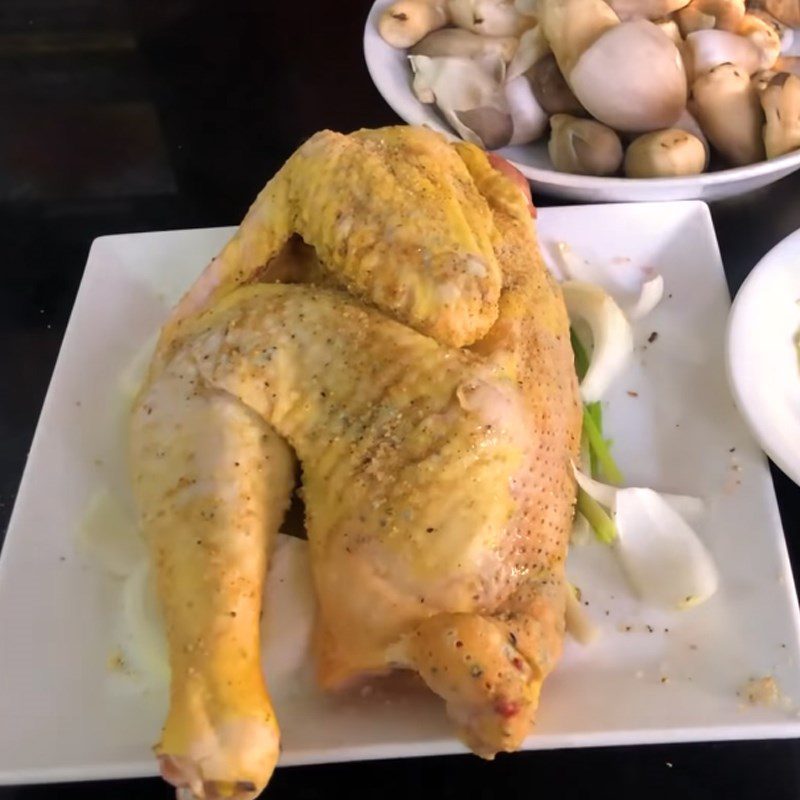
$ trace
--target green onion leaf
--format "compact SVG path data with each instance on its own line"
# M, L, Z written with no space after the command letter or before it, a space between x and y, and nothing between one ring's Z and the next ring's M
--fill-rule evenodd
M586 350L572 327L570 327L570 339L574 355L574 359L576 372L579 381L583 380L589 367L589 358Z
M583 407L583 433L589 446L591 477L596 478L603 478L611 484L621 485L623 481L622 475L610 452L610 443L603 438L603 420L602 405L598 400ZM586 518L598 539L603 542L610 543L616 538L616 528L613 520L600 504L579 488L578 492L577 509ZM573 349L576 373L580 382L589 368L590 360L588 354L574 329L570 327L570 340Z
M610 452L609 443L603 438L602 431L597 422L597 415L593 416L591 411L585 406L583 416L583 429L588 441L591 454L596 458L597 468L597 475L593 463L592 468L592 477L603 476L607 482L616 485L620 485L624 482L622 475Z
M577 509L587 520L594 531L598 539L603 543L610 544L614 541L617 535L615 523L602 506L579 487L577 499Z
M585 405L586 410L594 421L597 428L600 432L602 437L602 404L598 401ZM589 444L590 470L591 477L597 478L600 474L600 467L597 454ZM588 436L585 431L584 426L584 435L588 442Z

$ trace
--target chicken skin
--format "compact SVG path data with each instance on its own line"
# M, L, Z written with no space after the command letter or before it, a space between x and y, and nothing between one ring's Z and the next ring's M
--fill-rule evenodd
M395 669L413 670L443 700L464 741L482 757L517 749L533 724L542 682L559 659L564 631L564 562L574 502L570 463L576 452L581 421L564 302L541 262L526 196L475 147L449 143L433 131L403 127L351 134L318 133L292 157L261 194L237 233L181 302L167 324L132 420L131 464L142 524L153 556L168 635L172 673L170 711L157 749L163 774L187 797L254 797L265 786L278 758L279 734L258 657L261 592L273 539L289 501L295 456L300 461L314 586L318 602L314 650L318 681L331 690Z
M348 292L442 342L456 346L468 345L484 335L496 318L502 275L493 246L496 232L484 202L458 152L442 141L433 146L427 133L408 134L405 128L362 130L348 136L325 130L308 139L293 155L259 195L236 234L182 300L163 331L162 342L175 340L182 321L200 308L207 308L237 285L256 281L293 234L297 234L315 250L324 271Z

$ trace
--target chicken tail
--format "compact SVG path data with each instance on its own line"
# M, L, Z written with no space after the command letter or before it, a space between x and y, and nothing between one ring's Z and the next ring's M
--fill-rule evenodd
M467 613L440 613L425 620L414 629L406 640L407 658L430 688L445 699L449 716L459 725L459 733L468 747L483 758L492 759L498 751L517 751L533 724L542 682L547 672L537 660L524 655L518 645L517 637L505 622L495 618Z

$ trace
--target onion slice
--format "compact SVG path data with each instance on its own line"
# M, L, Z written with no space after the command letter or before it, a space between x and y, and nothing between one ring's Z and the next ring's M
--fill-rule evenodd
M92 499L78 534L78 544L85 553L99 564L103 570L115 577L124 578L134 571L146 552L145 544L135 524L133 515L129 513L117 496L106 489L102 489Z
M279 533L265 584L265 617L262 629L262 652L266 671L277 684L283 685L308 662L315 609L315 602L309 565L308 542ZM154 586L150 558L145 555L134 566L122 585L122 603L118 633L119 643L130 675L150 689L163 688L168 685L170 673L166 638Z
M616 509L616 499L621 488L615 486L609 485L596 480L573 465L573 473L580 488L601 505L613 513Z
M636 321L645 317L656 307L663 297L664 289L664 282L661 275L656 275L655 277L644 282L641 287L639 295L632 303L625 306L624 310L629 319Z
M661 301L664 291L663 277L658 274L646 279L646 273L639 271L640 279L632 283L631 278L637 272L626 267L624 278L613 274L616 270L589 262L579 256L564 242L558 242L555 249L561 268L568 279L594 284L600 286L611 295L628 318L633 321L641 319L651 312Z
M717 591L718 575L711 555L687 520L695 520L701 517L706 505L701 499L684 495L662 494L647 488L619 488L596 481L573 466L575 477L580 489L612 513L617 532L615 548L630 582L642 600L651 604L671 608L683 608L702 603Z
M667 608L684 608L702 603L714 594L718 586L718 573L710 553L692 528L658 493L646 488L632 488L619 491L616 499L617 507L615 516L618 533L617 551L628 578L643 601Z
M591 329L593 341L593 351L590 365L580 385L581 397L585 403L595 402L601 399L615 379L624 369L633 351L633 338L630 324L613 298L601 288L592 284L579 281L567 281L562 284L563 295L570 320L584 320Z
M588 645L598 637L600 633L598 626L594 624L577 598L573 586L567 585L566 590L565 623L567 632L582 645Z
M561 241L556 243L555 250L559 263L567 279L591 283L601 286L605 289L609 290L607 271L597 265L582 258L565 242Z
M310 663L312 634L316 608L316 599L311 576L308 541L279 533L271 559L264 592L264 619L262 625L262 652L265 675L269 676L272 690L276 691L299 675L303 675L303 668Z
M166 637L163 624L158 608L152 583L149 558L142 558L124 582L122 590L122 646L126 659L146 685L155 686L165 686L169 681L170 671L168 658Z
M573 464L574 475L580 488L613 514L617 512L617 495L626 489L603 483L591 477L581 463L580 469ZM705 502L700 498L688 495L659 492L660 497L677 513L686 520L690 522L695 522L701 518L705 511Z
M750 76L760 68L760 50L748 37L723 30L710 29L692 32L686 37L686 45L691 56L692 69L695 76L699 76L724 63L730 63L739 66Z

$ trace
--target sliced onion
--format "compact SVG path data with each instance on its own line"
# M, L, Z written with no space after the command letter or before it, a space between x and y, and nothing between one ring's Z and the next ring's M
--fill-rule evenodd
M299 674L304 664L309 662L316 601L312 583L307 541L294 537L280 534L271 558L264 594L264 620L262 626L262 651L265 674L270 681L273 692L290 676Z
M308 662L315 609L315 598L311 581L307 541L279 534L265 585L265 612L262 627L262 651L266 671L273 680L279 683L291 674L298 674L303 665ZM149 688L166 687L170 674L166 638L154 588L149 557L143 557L134 566L122 586L122 608L119 637L126 663L142 684Z
M671 508L688 522L691 523L699 521L705 513L706 507L704 502L701 498L685 495L663 493L659 493L664 500Z
M621 488L614 486L602 483L590 477L588 473L580 470L573 465L573 471L577 482L581 489L593 499L610 511L614 512L616 508L616 497Z
M657 492L643 488L628 488L617 493L615 520L618 532L617 551L629 579L643 601L667 608L684 608L702 603L714 594L718 586L718 573L710 553L692 528Z
M573 464L573 472L577 482L581 489L612 513L616 511L616 502L618 494L626 489L598 481L590 476L587 468L582 463L579 468ZM697 521L705 512L705 502L700 498L688 495L659 492L660 497L687 521Z
M615 274L617 271L608 266L597 265L580 257L563 241L556 244L556 251L560 265L567 278L600 286L611 295L628 318L635 321L643 318L655 308L663 297L664 285L663 277L659 274L649 277L645 271L626 269L624 280ZM634 284L630 277L639 278Z
M619 488L596 481L573 466L574 474L580 488L612 513L617 531L616 550L632 585L645 602L666 607L683 608L703 602L715 592L718 584L717 571L711 556L688 522L699 519L706 508L701 499L684 495L659 493L647 488Z
M124 399L132 402L140 390L146 375L155 350L158 339L158 332L148 338L146 342L138 349L118 378L118 388Z
M91 501L79 533L78 541L84 551L99 564L102 569L116 577L125 577L135 569L145 554L145 546L141 536L133 520L133 514L125 509L117 496L104 489L97 493Z
M624 369L633 351L633 339L630 324L613 298L602 289L594 285L578 281L566 281L562 286L566 307L571 320L575 318L585 320L592 330L593 350L590 365L580 385L580 390L583 401L588 403L600 400L613 382Z
M580 281L595 284L609 291L607 271L597 265L582 258L565 242L557 242L555 249L559 262L566 279Z
M150 560L143 557L123 584L122 595L122 644L126 659L146 685L159 686L168 683L170 674L166 638L151 581Z
M724 63L732 63L744 69L749 75L754 73L759 69L760 57L759 48L747 38L724 30L709 29L697 31L689 34L686 41L691 56L691 60L694 76L698 77Z
M573 588L570 584L567 588L565 615L566 630L582 645L588 645L600 635L600 628L594 624L577 598Z
M662 299L664 291L664 282L661 275L658 275L653 278L644 282L641 287L640 293L638 297L631 305L625 307L625 312L628 318L635 321L643 318L653 310Z

